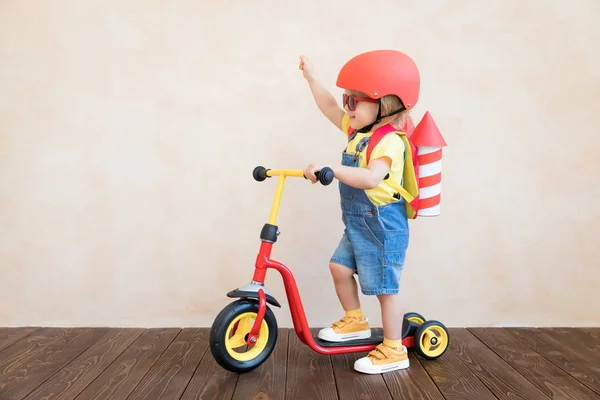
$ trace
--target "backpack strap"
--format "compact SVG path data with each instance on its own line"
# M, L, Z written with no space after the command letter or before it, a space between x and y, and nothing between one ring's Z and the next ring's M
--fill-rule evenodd
M398 134L401 138L405 146L404 159L405 163L404 165L403 182L390 182L397 192L396 198L400 197L404 198L407 203L407 215L412 219L416 218L419 206L418 171L418 159L416 146L407 138L406 133L400 131L389 124L379 128L372 134L366 150L366 160L368 165L372 151L375 147L387 134L392 133ZM411 159L408 163L407 157ZM389 178L389 173L388 175L385 179ZM408 185L406 188L405 183Z
M379 128L372 134L366 150L366 158L367 166L370 161L370 157L373 150L376 146L386 135L390 133L394 133L398 134L402 137L404 135L400 135L399 131L390 124L388 124ZM399 195L409 202L411 202L414 198L407 190L402 187L402 182L398 182L398 184L394 185ZM406 159L406 141L402 140L405 145L404 159ZM384 179L388 179L390 174L388 174Z
M348 127L348 142L351 142L353 140L357 133L352 127Z
M376 146L388 133L396 132L399 131L390 124L381 127L376 130L371 136L367 147L366 154L366 158L367 166L370 161L371 152Z

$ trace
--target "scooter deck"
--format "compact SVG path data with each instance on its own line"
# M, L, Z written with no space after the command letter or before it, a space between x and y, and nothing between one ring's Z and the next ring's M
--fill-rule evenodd
M378 344L382 343L384 337L382 328L371 328L371 337L367 339L361 339L336 342L331 342L323 340L314 335L313 338L315 343L323 347L355 346ZM414 336L415 332L419 325L408 320L403 320L403 329L402 340L410 336Z
M377 344L382 343L383 339L383 329L371 329L371 337L366 339L359 339L346 341L334 342L326 341L317 337L316 334L313 338L316 344L323 347L355 346Z

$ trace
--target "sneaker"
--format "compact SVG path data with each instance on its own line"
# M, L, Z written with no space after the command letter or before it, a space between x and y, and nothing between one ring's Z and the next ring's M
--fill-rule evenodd
M319 331L318 337L323 340L333 342L340 342L361 339L366 339L371 337L371 331L368 323L368 319L364 318L359 319L354 317L345 316L340 320L333 323L330 328L325 328Z
M400 349L396 349L380 344L365 357L356 360L354 367L356 371L368 374L378 374L400 369L405 369L409 367L409 361L407 351L405 345Z

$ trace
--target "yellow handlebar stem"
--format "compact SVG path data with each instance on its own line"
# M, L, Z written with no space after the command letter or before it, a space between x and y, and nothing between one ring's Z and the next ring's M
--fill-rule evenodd
M303 170L282 169L278 170L269 170L265 173L268 177L279 176L276 190L268 223L275 226L279 210L281 200L285 183L286 177L297 177L304 178L304 174Z

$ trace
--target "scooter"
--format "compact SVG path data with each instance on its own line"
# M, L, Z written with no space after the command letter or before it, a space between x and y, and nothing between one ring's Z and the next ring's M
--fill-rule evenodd
M214 320L210 333L210 348L214 358L220 366L229 371L241 373L250 371L260 366L271 354L277 341L278 327L274 313L267 304L276 307L282 306L264 286L267 270L274 269L281 274L287 297L295 331L300 341L319 353L329 355L371 351L384 340L382 334L373 329L371 338L336 342L325 341L311 334L297 285L293 273L283 264L270 258L273 245L280 234L276 221L287 176L305 178L303 170L271 170L258 165L253 171L254 180L261 182L268 178L279 176L268 222L264 225L260 234L261 244L256 260L254 274L250 283L229 292L228 297L237 299L225 307ZM414 348L421 357L428 360L436 359L446 352L449 344L449 335L445 326L440 322L426 319L418 313L408 313L403 316L402 343L408 348ZM315 174L322 185L329 185L334 179L333 171L328 167L324 167Z

